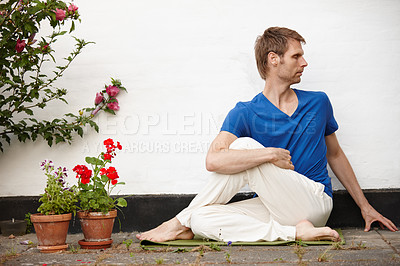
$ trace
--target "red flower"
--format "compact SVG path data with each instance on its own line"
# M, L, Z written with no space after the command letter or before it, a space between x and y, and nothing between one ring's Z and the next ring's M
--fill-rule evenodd
M104 142L104 145L107 146L109 146L114 145L114 141L110 138L108 140L107 138Z
M111 163L111 160L113 157L111 154L107 153L106 152L103 156L104 160L109 160Z
M115 179L111 181L112 185L115 185L119 182Z
M82 184L88 184L90 182L90 178L84 178L82 177L80 181Z
M109 179L113 180L119 178L118 174L117 173L115 168L113 167L109 167L107 170L107 174L106 174Z
M118 141L117 143L117 147L120 151L122 148L122 147Z
M84 165L76 165L73 169L73 171L77 173L77 178L80 178L80 182L83 184L88 184L92 175L92 170L90 170Z
M105 168L101 168L100 171L101 176L102 175L106 175L107 171Z
M109 167L108 169L102 168L100 170L100 174L102 175L106 175L111 181L112 179L112 181L117 179L118 178L119 178L118 174L115 168L113 167ZM111 183L114 185L114 182Z
M18 53L21 53L24 49L26 45L25 40L22 40L18 39L15 48Z

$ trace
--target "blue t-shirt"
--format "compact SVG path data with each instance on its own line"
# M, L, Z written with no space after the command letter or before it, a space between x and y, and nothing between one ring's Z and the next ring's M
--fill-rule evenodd
M256 96L250 102L239 102L228 114L222 126L221 131L227 131L239 137L250 137L256 140L265 147L273 147L286 149L290 151L295 171L317 182L322 183L325 187L325 192L332 198L332 188L330 176L328 176L326 155L327 149L324 137L333 133L338 129L338 125L334 117L332 106L327 95L323 92L315 92L293 89L298 98L298 106L292 116L289 116L280 110L274 105L261 93Z

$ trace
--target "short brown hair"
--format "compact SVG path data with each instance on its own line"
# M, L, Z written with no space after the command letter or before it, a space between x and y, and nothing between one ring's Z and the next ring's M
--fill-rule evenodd
M298 41L304 44L306 43L303 37L295 31L287 28L281 27L270 27L264 31L263 35L257 37L255 44L255 54L258 71L259 71L261 78L265 80L267 75L268 69L268 53L273 52L281 56L288 50L288 38L293 39Z

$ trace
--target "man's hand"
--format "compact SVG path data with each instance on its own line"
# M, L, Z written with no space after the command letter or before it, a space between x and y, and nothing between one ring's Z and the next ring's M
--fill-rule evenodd
M376 221L379 222L382 229L386 226L389 230L394 231L399 231L396 227L390 220L383 216L374 209L368 202L364 195L358 182L356 178L353 170L348 160L340 146L336 137L335 133L325 137L327 148L327 158L332 170L341 183L343 184L361 210L362 215L365 221L365 231L369 231L372 223Z
M383 216L379 213L370 205L368 207L361 210L362 215L365 221L365 227L364 231L367 232L369 231L372 223L376 221L379 222L381 229L385 229L383 228L386 227L391 231L398 231L397 227L388 219Z
M294 166L291 160L290 151L284 149L278 148L266 148L270 153L271 154L271 158L270 162L277 166L281 168L287 169L294 170Z

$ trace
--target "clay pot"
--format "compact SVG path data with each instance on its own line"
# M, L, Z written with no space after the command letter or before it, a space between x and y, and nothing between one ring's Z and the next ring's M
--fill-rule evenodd
M81 227L84 235L84 239L78 242L82 248L89 249L98 249L107 248L111 246L112 242L111 236L115 218L117 215L117 210L112 210L105 214L101 212L90 212L78 211L77 215L80 221Z
M38 242L38 249L43 253L49 253L67 249L68 245L65 243L68 231L69 223L72 218L72 213L56 215L44 215L39 213L37 214L32 214L30 218L33 224L35 229Z

